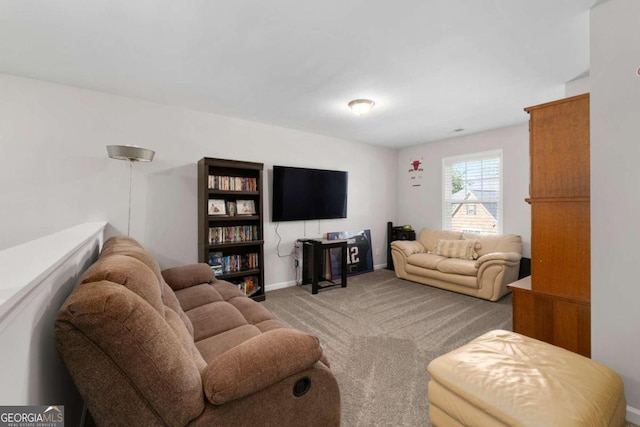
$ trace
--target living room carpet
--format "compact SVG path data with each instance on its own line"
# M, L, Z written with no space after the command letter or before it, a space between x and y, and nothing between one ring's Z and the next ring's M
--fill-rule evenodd
M399 279L389 270L377 270L370 273L349 277L347 288L333 288L322 290L316 295L311 294L310 285L292 287L268 292L264 305L284 323L317 336L329 360L340 387L342 408L342 425L347 427L394 426L429 426L428 417L427 386L429 379L426 369L431 360L466 343L477 336L494 329L512 329L512 310L510 294L495 303Z

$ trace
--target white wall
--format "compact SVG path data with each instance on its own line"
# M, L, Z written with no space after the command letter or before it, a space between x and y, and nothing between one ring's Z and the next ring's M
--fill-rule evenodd
M628 406L627 419L640 425L640 285L640 264L638 260L638 243L640 239L640 182L638 178L640 153L640 77L637 72L640 65L640 3L636 0L611 0L591 10L591 229L592 277L591 285L592 329L592 357L615 369L623 377Z
M530 258L530 206L524 201L529 195L528 187L529 179L529 141L528 124L513 126L403 149L398 153L398 193L399 199L398 224L411 224L416 231L425 226L437 228L442 227L442 159L446 157L498 149L503 149L503 188L504 192L503 225L503 232L521 235L523 239L523 255ZM413 186L415 180L409 179L413 173L409 173L412 160L422 160L423 176L419 187ZM528 116L523 110L523 121L528 121Z
M157 258L163 268L197 261L196 162L204 156L263 162L267 179L273 164L345 170L349 172L348 218L341 220L281 223L279 232L282 237L280 253L290 253L295 239L305 236L316 236L331 231L371 229L374 249L381 248L379 257L374 255L374 265L386 264L386 222L396 220L396 151L338 139L127 98L0 74L0 156L2 163L0 174L0 221L2 228L0 250L86 221L106 221L111 224L106 233L127 232L128 162L108 159L105 146L109 144L132 144L155 150L157 155L152 163L134 164L131 235L145 245ZM292 261L278 258L275 253L277 241L269 212L265 221L265 267L267 285L294 281ZM265 191L265 203L269 206L270 193Z
M97 258L103 242L104 223L86 223L4 250L0 250L0 334L1 351L0 356L0 399L1 405L65 405L65 421L68 426L79 426L82 416L83 404L61 357L57 352L54 331L54 323L59 309L74 287L80 276Z
M570 97L590 92L590 80L588 75L583 77L575 79L566 83L565 86L565 97Z

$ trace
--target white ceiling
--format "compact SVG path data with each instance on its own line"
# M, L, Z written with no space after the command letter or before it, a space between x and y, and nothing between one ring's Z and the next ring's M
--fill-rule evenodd
M564 83L589 72L589 9L596 0L325 0L321 1L287 0L0 0L0 72L179 106L383 146L402 147L525 122L524 107L564 97ZM350 100L363 97L375 100L377 107L366 117L355 116L346 106Z

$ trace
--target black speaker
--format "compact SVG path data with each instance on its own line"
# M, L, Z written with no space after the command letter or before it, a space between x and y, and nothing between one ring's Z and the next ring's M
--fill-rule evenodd
M414 240L416 239L416 235L414 230L403 230L405 229L401 230L394 231L392 241L395 240Z
M391 253L390 243L395 240L415 240L416 236L415 231L411 229L411 226L398 226L394 227L392 222L387 222L387 269L394 270Z

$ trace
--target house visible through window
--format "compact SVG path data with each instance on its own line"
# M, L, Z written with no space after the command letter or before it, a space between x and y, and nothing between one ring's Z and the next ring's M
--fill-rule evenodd
M498 234L502 232L502 150L496 150L461 156L451 157L443 159L443 229L472 233L481 233Z

